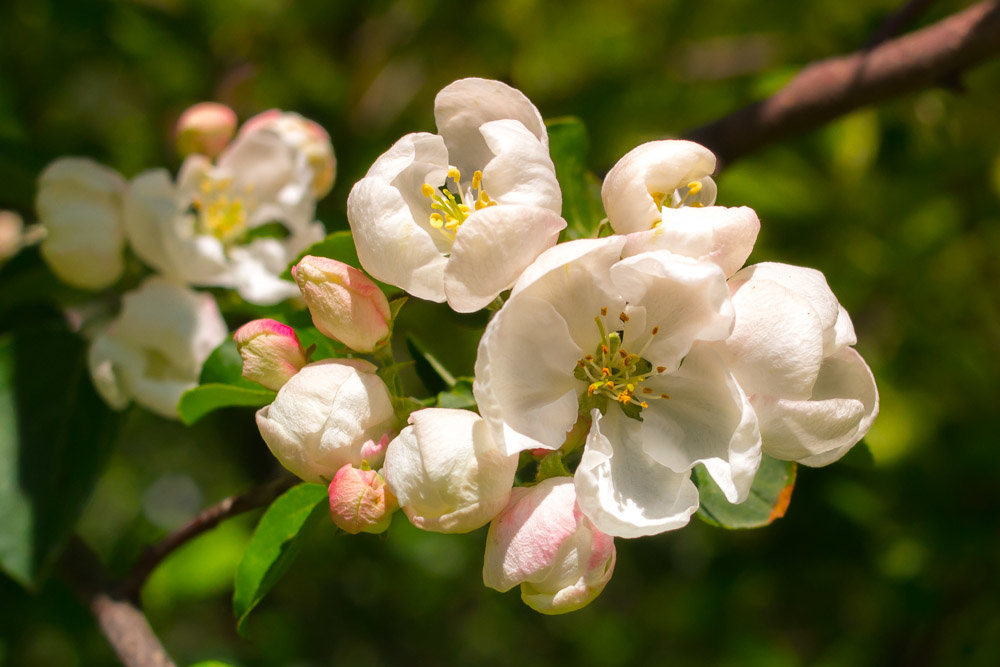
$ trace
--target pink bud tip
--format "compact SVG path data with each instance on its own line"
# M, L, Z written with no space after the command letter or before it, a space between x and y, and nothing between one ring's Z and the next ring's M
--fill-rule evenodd
M390 524L392 515L398 508L397 500L387 488L381 475L377 471L354 468L351 464L346 464L338 470L329 486L329 497L331 518L338 527L351 534L363 532L377 534L385 531Z
M297 336L291 327L271 319L258 319L247 323L235 332L233 337L243 360L243 376L268 388L277 391L306 364L306 356Z
M237 123L237 117L234 111L225 105L212 102L203 102L194 105L185 110L178 119L175 129L177 151L183 156L195 153L215 157L223 150L234 135Z

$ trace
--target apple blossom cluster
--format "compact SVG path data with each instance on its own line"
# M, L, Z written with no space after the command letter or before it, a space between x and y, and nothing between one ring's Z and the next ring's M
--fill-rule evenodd
M826 465L841 457L866 434L878 411L878 395L871 371L853 347L857 339L849 316L817 270L772 262L746 266L761 224L752 208L716 206L715 156L697 143L669 140L644 143L624 155L603 180L601 196L611 234L556 243L567 222L560 216L562 199L541 114L522 92L496 81L463 78L438 92L434 109L438 133L408 133L379 157L351 192L346 207L360 265L372 277L416 297L469 313L489 306L492 315L479 343L472 391L476 409L454 409L405 395L390 345L396 309L366 274L334 259L306 256L292 270L317 329L349 348L345 356L310 362L293 328L272 320L253 321L235 333L247 377L278 393L255 417L263 438L280 463L305 481L328 484L332 518L347 533L384 531L397 507L419 529L448 533L468 532L487 525L483 580L501 592L519 586L524 603L543 613L563 613L584 607L600 593L612 575L616 556L614 539L653 535L684 527L700 506L699 489L691 475L701 465L731 504L746 501L763 456L812 466ZM204 158L183 172L199 184L182 192L237 192L247 180L219 176L248 156L231 147L212 169ZM210 229L229 229L218 219Z
M133 400L167 418L178 418L177 403L183 393L197 385L203 362L229 333L214 297L193 287L229 288L250 304L272 305L299 294L295 284L279 276L293 259L325 234L322 224L313 219L317 199L329 192L335 178L336 160L328 134L317 124L294 113L271 110L248 120L237 130L236 113L220 103L199 103L183 113L176 126L176 145L184 160L176 177L161 168L145 171L130 179L87 158L63 157L50 164L39 177L36 205L39 223L30 230L40 236L40 254L60 281L80 289L96 291L115 286L126 289L118 316L89 317L83 332L93 337L88 360L95 386L109 405L120 410ZM14 225L3 219L4 244L14 232ZM153 274L137 266L137 257Z

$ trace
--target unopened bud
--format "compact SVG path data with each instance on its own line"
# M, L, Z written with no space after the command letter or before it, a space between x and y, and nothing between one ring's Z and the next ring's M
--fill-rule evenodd
M362 532L377 534L384 532L389 526L393 513L399 508L396 499L386 486L383 477L374 470L363 468L355 468L350 464L346 464L338 470L329 486L329 497L331 518L338 527L352 535Z
M245 324L232 335L243 360L243 376L269 389L277 391L307 363L305 353L293 329L272 319L258 319Z
M388 335L391 315L387 299L375 283L359 270L339 261L323 257L305 256L292 270L292 274L310 311L313 322L320 332L343 343L357 352L372 352Z
M336 176L336 159L329 134L317 123L293 112L284 112L273 109L255 116L244 123L240 131L241 135L265 129L276 132L283 141L301 153L312 174L312 192L315 197L320 198L327 194L332 187Z
M237 117L234 111L224 104L210 102L203 102L191 106L182 113L175 126L176 146L180 156L199 154L214 158L224 149L234 135L237 122Z
M5 211L0 211L0 264L17 253L20 249L22 244L23 220L16 212L3 210Z

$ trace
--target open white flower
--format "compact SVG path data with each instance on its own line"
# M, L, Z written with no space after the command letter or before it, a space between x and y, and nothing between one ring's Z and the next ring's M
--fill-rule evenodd
M435 117L440 134L416 133L405 135L375 162L362 180L355 184L348 199L348 216L362 266L374 277L424 299L448 303L455 311L471 312L486 306L502 291L512 286L520 273L544 250L554 245L566 222L560 217L561 194L549 154L547 135L539 112L522 93L498 81L471 78L456 81L439 92L435 101Z
M175 186L165 169L146 171L131 181L125 199L125 222L130 242L138 256L165 276L193 285L232 287L247 301L267 306L299 293L295 285L278 277L301 250L324 236L322 224L312 221L316 201L312 192L314 174L303 155L274 130L264 127L243 134L221 153L214 165L206 156L192 155L184 161Z
M794 460L809 466L822 466L837 460L866 434L878 413L878 393L870 368L852 347L857 341L850 317L833 294L821 272L807 268L774 263L763 263L746 267L728 280L736 315L734 331L725 345L734 374L748 395L759 419L764 452L779 459Z
M741 268L752 251L760 226L756 213L748 207L728 208L714 205L717 189L711 176L716 164L715 156L701 145L685 140L660 140L639 145L621 158L608 173L602 186L602 199L611 225L616 232L630 235L624 255L629 255L656 249L666 249L673 253L719 264L728 277Z
M542 254L515 285L511 297L487 327L479 346L474 390L480 411L498 441L504 442L508 453L537 448L559 449L578 420L590 421L585 450L574 477L580 507L602 532L629 538L682 527L698 506L698 493L689 476L694 465L702 462L731 503L745 499L760 460L760 436L750 403L711 342L723 340L731 333L733 314L723 273L718 266L658 250L620 259L626 239L617 236L562 244Z
M111 407L121 410L132 400L167 418L177 419L177 404L182 394L197 385L202 365L211 353L228 335L227 327L212 296L175 285L159 277L148 278L138 289L124 295L121 314L92 342L88 357L89 368L97 390Z

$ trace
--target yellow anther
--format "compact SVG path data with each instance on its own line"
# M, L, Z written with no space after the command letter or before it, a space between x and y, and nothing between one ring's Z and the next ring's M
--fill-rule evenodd
M664 366L657 366L656 368L656 372L658 373L662 373L666 371L666 367Z
M617 400L623 404L627 404L632 401L632 396L625 391L618 393Z
M644 401L643 401L639 403L640 407L644 408L648 408L648 403Z
M607 314L607 307L603 307L600 309L601 315L602 316L606 316Z
M667 196L664 192L651 192L650 194L653 199L654 203L657 208L662 208L663 203Z
M610 381L606 381L608 382L605 382L605 387L609 389L614 389L615 385L614 386L614 382Z
M430 198L435 194L435 190L429 183L424 183L421 188L421 192L425 197Z
M470 207L464 204L459 204L458 207L459 211L463 213L468 214L470 211Z
M429 218L429 223L432 228L439 229L444 225L444 218L441 214L437 213L432 213Z
M635 391L635 385L630 383L626 385L626 390L631 393Z
M704 207L704 204L700 202L693 202L688 206L695 208L699 208Z
M448 172L447 177L452 180L457 184L461 182L461 175L459 170L455 166L450 166Z
M661 399L668 399L671 397L665 393L661 393L660 396Z
M618 317L623 323L628 322L630 318L629 317L625 312L621 312Z
M477 190L481 187L482 179L482 170L476 170L473 175L472 182L472 188Z
M611 370L607 367L602 367L601 372L602 372L602 376L606 377L610 377L611 375Z
M657 335L659 331L659 327L658 326L654 326L651 331L651 335Z
M696 195L702 190L703 184L699 181L693 181L687 184L688 190L688 195Z
M653 393L653 390L651 388L647 387L643 387L641 391L645 394L649 394Z

